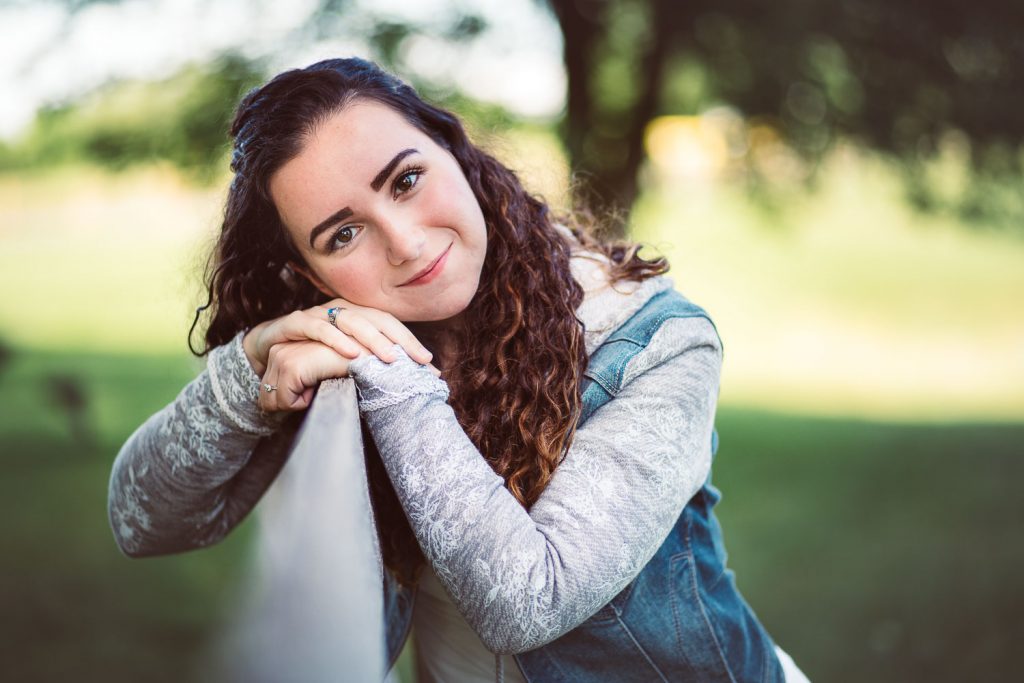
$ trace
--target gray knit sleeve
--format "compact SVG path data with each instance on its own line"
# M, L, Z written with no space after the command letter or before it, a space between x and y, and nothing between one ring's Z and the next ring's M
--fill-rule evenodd
M127 440L116 457L109 481L108 514L115 540L125 554L135 557L164 554L202 547L218 542L246 515L283 465L280 444L271 436L281 427L283 416L264 414L257 404L259 381L243 352L240 332L230 343L210 351L207 368L181 391L173 402L147 420Z
M710 441L719 386L721 347L712 325L702 318L668 320L626 370L631 380L614 400L597 410L578 430L573 444L541 496L528 512L511 495L462 430L446 400L446 384L395 347L400 359L389 365L370 355L352 362L350 370L360 392L360 406L421 547L460 612L490 650L506 655L539 647L574 628L606 604L635 577L660 546L684 506L705 481L710 467Z

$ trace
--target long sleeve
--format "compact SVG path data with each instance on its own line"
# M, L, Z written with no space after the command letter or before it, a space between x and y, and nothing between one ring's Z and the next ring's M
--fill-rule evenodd
M259 381L243 352L240 333L230 342L209 352L208 367L182 390L175 400L140 426L122 447L114 463L109 483L108 516L117 544L126 555L137 557L164 554L207 546L220 540L249 512L283 465L281 417L264 414L257 405Z
M626 371L629 382L615 399L602 407L576 432L575 441L539 499L528 512L511 495L463 431L447 401L447 384L397 350L400 360L388 365L369 355L349 366L360 392L360 404L397 493L422 548L459 611L489 649L502 655L534 649L566 633L596 612L632 580L656 552L684 506L706 479L710 466L710 439L719 385L721 348L711 325L701 317L666 321L646 349L632 360Z

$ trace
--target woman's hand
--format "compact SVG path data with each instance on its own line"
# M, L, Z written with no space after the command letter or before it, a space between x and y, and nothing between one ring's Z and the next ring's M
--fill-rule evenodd
M261 381L259 405L266 412L302 410L309 406L318 385L324 379L347 376L349 363L353 360L338 353L332 348L317 341L294 341L278 343L270 348L267 365ZM270 391L266 390L267 385L275 388ZM364 353L370 352L363 348Z
M432 355L400 321L389 313L376 309L355 305L343 299L335 299L325 304L298 311L262 323L252 328L243 339L243 348L256 374L262 377L267 371L270 350L275 346L287 342L314 341L332 349L343 358L354 359L368 351L388 363L396 360L391 351L392 344L398 343L412 359L422 364L430 364ZM336 327L328 321L327 310L332 307L343 307L336 317Z

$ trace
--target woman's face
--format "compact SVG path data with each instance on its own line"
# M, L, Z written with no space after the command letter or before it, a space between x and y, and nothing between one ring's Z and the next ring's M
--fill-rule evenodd
M389 312L402 321L437 321L451 318L466 309L477 289L487 247L485 221L479 205L455 157L389 107L370 100L357 100L313 130L300 153L279 169L269 180L270 194L289 235L308 266L299 270L327 295Z

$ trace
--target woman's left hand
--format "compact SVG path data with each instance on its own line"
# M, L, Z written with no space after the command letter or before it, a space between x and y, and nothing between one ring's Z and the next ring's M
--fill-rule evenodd
M413 360L425 365L430 363L432 355L404 324L391 314L377 309L361 306L339 298L323 304L265 321L255 326L244 335L242 342L245 353L257 375L263 376L266 371L270 349L277 344L302 341L319 341L349 359L354 359L364 350L368 350L386 362L393 362L392 345L399 344ZM333 329L329 321L328 311L335 307L340 309L336 314Z
M353 360L343 356L321 342L313 341L291 341L276 344L269 350L266 370L261 380L261 390L259 396L259 405L265 412L295 411L307 408L311 402L317 386L324 379L347 376L349 363Z
M259 401L261 408L268 412L301 410L308 407L320 382L325 379L348 376L349 365L354 359L338 353L335 349L318 340L283 340L272 345L268 351L266 368L261 381L261 388L272 385L273 391L261 391ZM407 328L391 314L376 309L355 305L341 299L335 299L321 307L326 318L328 309L335 306L344 307L335 317L335 326L351 338L360 349L360 356L375 355L388 364L396 360L392 346L398 344L405 348L418 348L428 361L431 355ZM428 362L424 364L438 377L441 373L435 366Z

